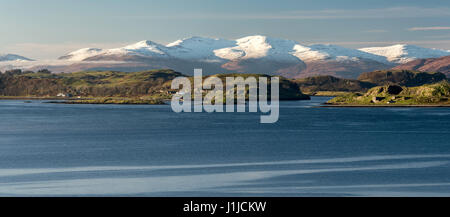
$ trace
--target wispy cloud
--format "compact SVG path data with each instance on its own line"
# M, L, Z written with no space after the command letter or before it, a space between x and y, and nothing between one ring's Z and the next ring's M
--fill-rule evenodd
M430 27L414 27L407 29L410 31L425 31L442 30L450 30L450 26L434 26Z
M373 29L371 30L367 30L363 32L370 33L382 33L389 32L387 30L379 29Z
M424 38L435 39L450 39L450 34L443 34L441 35L434 35L424 36Z
M391 7L389 8L365 9L331 10L318 10L310 11L312 10L295 11L285 14L274 16L271 18L290 19L357 19L355 18L364 19L374 19L397 18L402 18L425 17L444 17L450 16L450 8L433 8L411 7ZM269 18L272 16L268 15L267 17Z

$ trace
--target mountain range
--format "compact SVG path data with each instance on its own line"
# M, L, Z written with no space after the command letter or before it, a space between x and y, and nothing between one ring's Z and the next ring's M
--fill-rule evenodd
M259 35L255 35L232 40L198 37L193 37L180 40L164 45L152 41L146 40L120 48L109 49L89 48L80 49L59 57L59 61L66 64L47 66L53 71L62 71L69 72L83 70L111 70L134 71L153 69L168 68L188 74L192 72L194 68L202 68L205 74L211 74L237 72L242 73L260 73L274 75L282 75L289 78L300 78L318 75L329 75L346 78L357 78L361 73L375 70L388 69L421 58L436 58L444 56L450 56L450 51L438 49L425 48L412 45L401 44L385 47L375 47L356 49L352 49L330 44L303 45L295 41L268 37Z

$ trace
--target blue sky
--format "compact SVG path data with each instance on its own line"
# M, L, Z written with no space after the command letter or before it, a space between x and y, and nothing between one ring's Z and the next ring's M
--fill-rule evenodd
M37 59L57 58L67 52L85 47L113 48L146 39L161 43L166 43L182 38L193 36L201 36L233 39L245 36L258 34L295 40L305 44L318 43L331 43L353 48L372 46L382 46L397 43L409 43L427 47L450 49L450 1L438 0L421 1L417 0L368 0L364 1L338 0L278 0L274 1L262 0L178 0L151 1L137 0L122 1L118 0L13 0L0 0L0 53L15 53Z

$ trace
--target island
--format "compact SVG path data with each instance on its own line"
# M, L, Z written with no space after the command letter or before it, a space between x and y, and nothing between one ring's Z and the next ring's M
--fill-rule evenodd
M400 106L409 107L413 106L422 107L429 106L438 107L436 106L450 107L450 85L448 81L443 81L438 83L424 85L416 87L408 87L396 85L389 85L379 86L372 88L364 94L354 93L338 96L328 101L326 104L332 106L347 106L351 107L358 106L378 106L385 107Z
M334 98L325 103L325 106L354 107L362 106L366 107L421 106L449 106L449 83L445 74L438 72L425 72L410 70L393 69L389 70L380 70L363 73L356 79L350 79L338 78L331 76L317 76L294 80L300 87L304 93L317 96L333 96Z
M171 83L174 78L182 76L192 79L191 77L169 69L164 69L135 72L105 71L86 71L71 73L52 73L46 69L35 72L31 71L11 70L0 74L0 99L11 99L34 100L38 99L51 100L50 103L83 104L163 104L172 98L178 91L171 89ZM294 82L286 78L280 77L280 100L307 100L311 97L302 93L298 85ZM261 77L260 76L270 77L272 76L259 74L218 74L203 77L216 76L223 80L228 76L240 76L245 78L249 76Z

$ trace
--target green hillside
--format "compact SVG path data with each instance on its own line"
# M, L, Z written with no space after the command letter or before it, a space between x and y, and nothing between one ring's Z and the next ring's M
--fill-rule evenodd
M71 73L65 73L55 74L45 70L37 72L14 70L0 74L0 95L4 98L18 97L41 98L54 98L60 96L71 99L70 103L96 103L143 104L147 103L152 104L159 104L163 100L170 99L172 95L177 90L170 90L171 81L178 76L184 76L183 74L170 70L163 69L161 70L155 70L129 73L125 72L111 71L90 71ZM302 94L297 84L285 78L280 78L280 100L294 100L309 99L309 96ZM219 74L213 75L222 79L225 87L225 77L230 76L240 76L245 77L252 76L259 77L268 75L246 74Z
M336 97L327 102L328 104L337 105L371 105L375 106L380 105L389 105L393 106L400 105L446 105L450 106L450 85L448 81L443 81L438 83L424 85L416 87L408 87L396 85L390 85L378 86L371 89L364 94L352 93L345 95Z

